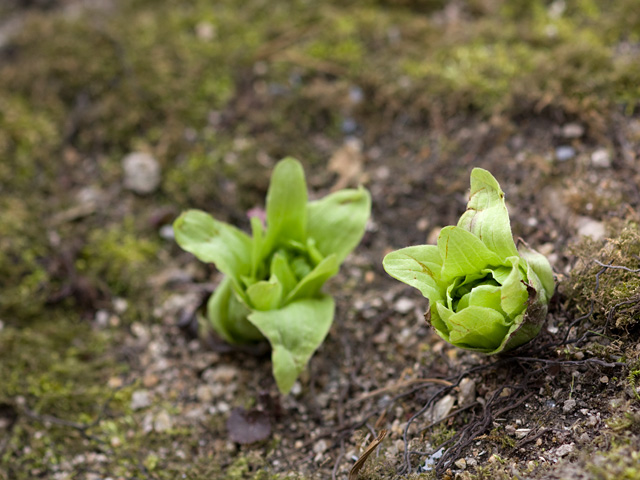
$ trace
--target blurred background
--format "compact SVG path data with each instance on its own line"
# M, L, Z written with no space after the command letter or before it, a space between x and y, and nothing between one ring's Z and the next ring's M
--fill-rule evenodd
M415 296L400 309L399 326L419 335L396 349L393 334L369 343L387 321L375 316L393 307L402 291L384 275L379 263L385 252L407 245L434 241L441 227L455 222L465 205L471 167L490 168L507 194L514 233L549 255L562 280L574 258L568 246L584 235L601 242L616 225L638 215L639 191L640 10L637 0L408 0L313 1L299 0L3 0L0 4L0 478L178 478L179 473L190 478L249 478L264 454L275 472L302 471L320 478L347 472L356 437L320 445L309 440L320 426L343 421L328 414L347 397L378 387L407 368L427 364L421 357L434 343L412 313L423 308ZM262 206L271 170L277 160L290 154L303 162L313 195L320 196L335 188L364 184L373 194L374 210L365 240L331 288L341 302L333 338L318 365L297 398L284 400L283 418L310 430L294 434L274 421L275 438L246 451L226 439L225 420L231 407L261 405L260 395L275 396L267 361L212 351L194 341L188 326L207 286L219 281L214 268L198 264L174 245L171 222L185 208L200 208L247 230L247 210ZM390 362L392 369L349 364L349 350L370 351L372 362ZM352 373L363 378L345 390L340 387Z

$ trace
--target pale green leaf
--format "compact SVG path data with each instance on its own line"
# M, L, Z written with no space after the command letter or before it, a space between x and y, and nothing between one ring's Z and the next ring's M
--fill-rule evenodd
M546 301L550 300L553 295L555 287L555 283L552 269L550 263L546 257L530 247L526 243L521 242L518 249L521 257L526 261L528 266L533 270L539 279L545 291Z
M433 245L418 245L404 248L390 253L385 256L383 260L383 267L390 276L417 289L434 304L438 300L442 299L444 295L444 286L439 284L442 261L437 247Z
M512 268L510 273L503 283L501 290L501 294L502 298L501 303L502 308L507 315L513 317L523 312L526 308L528 300L528 292L526 286L523 282L524 276L519 267L519 257L516 256L509 259L512 264Z
M323 260L308 274L303 278L289 294L285 300L285 304L301 299L318 296L322 287L327 280L338 272L339 268L339 264L336 256L332 254L327 257Z
M497 254L492 251L477 237L468 231L456 226L449 226L442 229L438 239L438 249L443 265L441 274L444 281L460 276L476 274L489 266L498 266L502 264L502 260Z
M263 246L263 256L267 255L277 244L286 240L291 240L304 244L306 240L307 214L307 188L303 169L300 163L292 158L286 158L277 163L272 175L266 201L266 213L267 225L266 236Z
M232 226L216 220L208 214L199 210L189 210L180 215L173 224L176 241L182 249L193 254L203 262L215 264L217 269L232 279L238 288L240 288L239 281L240 276L249 274L251 269L251 257L252 253L251 240L247 234Z
M454 345L463 348L488 352L497 348L502 342L509 330L509 325L507 324L503 315L494 309L478 306L471 306L450 316L446 321L449 329L449 336L448 341Z
M455 311L459 312L467 307L476 306L490 308L499 312L502 313L501 302L501 289L499 286L489 285L479 285L470 290L472 291L461 298Z
M504 199L504 194L495 178L486 170L479 168L474 168L471 173L471 185L470 198L466 210L459 220L457 226L474 234L492 251L499 255L502 259L518 254L512 235L508 213Z
M320 346L327 334L333 320L334 310L334 301L329 295L314 299L304 299L291 303L280 309L267 311L255 311L250 314L249 319L269 341L272 347L273 373L280 391L284 394L289 392L298 376L305 368L314 351Z
M298 281L287 260L287 257L282 253L278 252L272 257L271 268L271 275L277 277L282 284L283 289L282 294L284 298L294 289L298 282Z
M233 287L230 277L225 277L208 300L207 307L207 316L209 321L216 332L226 341L233 344L254 342L264 338L258 329L249 322L247 318L251 311L235 293Z
M357 190L347 189L333 193L317 201L310 202L308 206L308 236L315 240L315 246L325 256L336 254L339 264L357 246L364 234L366 223L370 215L371 201L368 191L362 187Z
M245 290L252 308L256 310L271 310L279 307L282 299L283 287L277 277L274 276L268 281L263 280L255 283Z

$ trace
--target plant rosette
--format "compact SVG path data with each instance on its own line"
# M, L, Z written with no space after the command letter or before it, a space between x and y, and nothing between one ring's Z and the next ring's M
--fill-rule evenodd
M272 347L272 368L279 390L284 394L288 393L313 354L326 337L334 317L334 299L321 291L324 283L338 272L341 263L361 240L371 209L370 195L365 188L340 190L316 201L309 202L303 167L296 159L288 158L279 161L273 172L266 200L266 228L258 217L251 218L252 236L199 210L190 210L181 214L174 223L175 238L180 247L196 256L201 261L213 264L225 276L207 303L207 316L211 326L223 339L232 344L248 344L266 339Z
M443 228L435 245L410 246L390 253L383 259L383 266L389 275L419 290L429 300L429 307L425 317L441 338L460 348L490 354L495 354L513 349L531 340L539 333L547 314L549 301L554 291L554 278L548 259L521 241L517 248L513 239L503 192L495 178L486 169L474 168L471 174L471 188L469 202L457 225Z

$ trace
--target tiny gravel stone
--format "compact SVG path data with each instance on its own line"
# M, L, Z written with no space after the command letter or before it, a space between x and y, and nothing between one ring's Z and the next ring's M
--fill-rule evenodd
M563 457L573 452L574 448L574 444L572 443L570 444L566 444L561 446L557 448L556 453L558 456Z
M143 152L135 152L128 155L122 160L122 164L124 172L124 184L125 188L142 195L149 194L155 191L160 184L161 178L160 166L155 158L148 154Z
M455 399L452 395L446 395L435 404L430 413L430 418L431 422L437 422L445 418L449 413L453 407Z
M583 236L587 236L591 237L594 241L598 241L603 239L606 235L606 231L603 223L588 217L579 217L576 223L578 235Z
M173 226L168 224L166 225L162 225L159 230L159 236L165 240L173 240L175 237Z
M563 411L566 415L567 414L574 410L576 406L576 400L574 399L569 399L564 402L563 407Z
M290 392L293 396L297 396L301 394L302 392L302 387L299 381L295 381L293 385Z
M609 380L608 376L603 376L599 378L600 382L604 384L608 384Z
M458 405L460 408L465 407L472 404L475 400L476 396L476 383L473 379L467 378L463 378L459 384Z
M405 314L411 311L415 306L415 302L407 297L401 297L395 302L394 306L394 310L401 314Z
M163 432L168 430L172 428L173 422L171 418L167 412L163 410L156 416L154 420L153 427L156 432Z
M132 410L138 410L146 408L151 405L151 402L148 391L144 390L138 390L133 392L130 406Z
M204 403L211 403L213 399L213 393L209 385L198 385L196 392L196 396L199 402Z
M467 465L466 460L463 458L457 459L454 463L456 467L462 470L466 469Z
M318 454L322 453L326 451L328 447L327 442L323 439L320 440L314 444L313 448L313 452L317 454Z
M102 328L106 328L108 326L109 316L110 316L108 311L104 310L100 309L102 310L97 310L95 314L94 320L97 325Z
M578 138L584 135L585 130L583 126L577 123L569 123L564 125L562 129L562 136L566 138Z
M232 382L237 376L239 372L237 367L230 365L223 365L208 369L204 372L202 376L204 380L208 383L221 383L228 384Z
M555 152L556 159L561 162L567 161L575 156L576 152L574 148L570 146L559 146Z
M526 437L531 431L531 429L529 428L519 428L521 429L516 429L515 434L516 439L522 439Z
M601 168L607 168L611 167L611 155L607 149L602 148L594 151L591 156L591 162L594 167Z

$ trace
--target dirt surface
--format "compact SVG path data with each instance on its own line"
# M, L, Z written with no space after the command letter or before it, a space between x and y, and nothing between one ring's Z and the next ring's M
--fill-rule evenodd
M0 479L108 479L442 478L447 479L636 479L640 460L640 122L638 106L640 20L631 0L608 9L607 2L398 1L327 3L308 7L292 1L268 8L256 0L241 9L233 2L90 2L9 2L0 12L0 234ZM203 304L222 277L213 266L202 264L175 246L169 224L185 208L201 208L248 231L248 209L262 207L270 173L279 157L295 155L304 165L312 198L339 188L364 185L372 194L373 210L363 241L325 288L337 301L332 330L289 396L280 396L273 380L268 348L233 348L208 335L198 335L197 323ZM490 169L505 191L513 232L550 258L558 282L546 323L536 340L505 356L489 357L457 349L443 342L424 321L426 298L386 275L380 263L387 252L409 245L434 243L441 228L455 223L466 206L471 168ZM130 152L144 153L149 161L131 174L123 161Z

